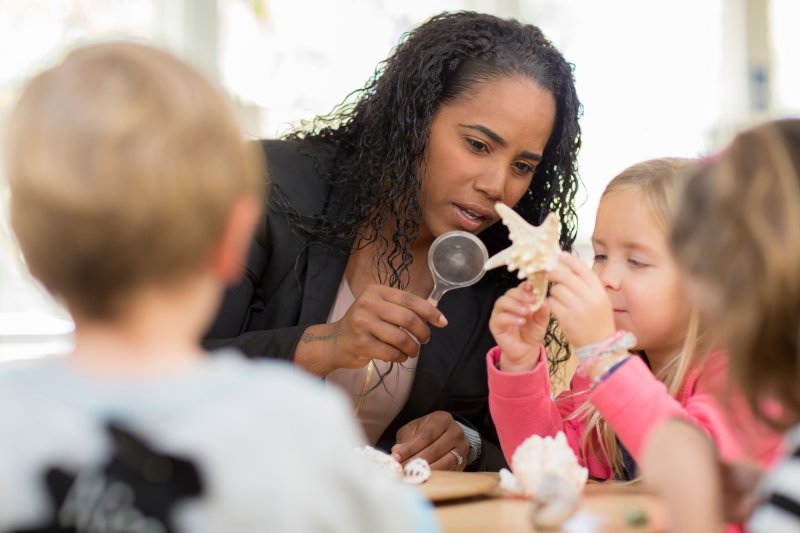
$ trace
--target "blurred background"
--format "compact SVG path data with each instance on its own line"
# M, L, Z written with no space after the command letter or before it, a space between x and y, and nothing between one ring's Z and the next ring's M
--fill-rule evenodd
M800 17L800 2L793 0L326 0L0 0L0 136L4 117L28 77L57 61L75 46L99 40L126 38L153 43L168 49L199 67L228 92L248 137L275 137L303 120L328 111L365 82L405 32L440 11L468 9L510 17L539 26L575 67L578 94L585 108L580 169L583 185L578 196L580 225L577 247L582 259L590 260L589 238L600 193L612 176L633 162L658 156L700 156L724 145L736 131L769 118L800 115L800 35L795 26ZM69 349L72 325L66 313L28 276L7 225L7 187L0 172L0 360L58 353Z

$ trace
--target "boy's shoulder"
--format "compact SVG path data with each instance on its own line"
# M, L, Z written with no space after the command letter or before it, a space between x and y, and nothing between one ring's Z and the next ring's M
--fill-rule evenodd
M53 356L40 359L11 361L0 364L0 398L11 394L15 395L24 393L30 389L32 384L39 379L53 374L62 365L63 361L60 356Z
M177 397L185 392L188 397L195 392L221 391L218 397L233 400L238 398L259 403L275 401L280 403L284 409L292 410L292 406L323 408L344 403L342 394L285 361L269 359L250 359L232 348L208 353L206 358L192 368L168 377L156 377L129 382L93 377L77 369L63 357L51 357L39 360L14 362L0 364L0 399L5 398L7 407L12 405L14 397L28 396L39 400L48 397L57 402L62 395L75 396L75 393L102 396L113 391L131 393L137 390L148 391L168 397L171 390Z
M215 378L219 380L223 390L236 391L232 396L232 401L247 404L252 411L271 418L274 424L280 424L282 420L299 430L300 426L350 424L349 413L351 409L344 393L335 387L327 385L322 379L311 375L286 361L270 359L249 359L236 350L227 349L210 353L209 358Z

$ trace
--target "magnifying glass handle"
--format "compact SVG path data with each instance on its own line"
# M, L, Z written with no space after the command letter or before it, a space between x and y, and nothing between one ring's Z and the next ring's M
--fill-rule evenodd
M433 289L428 298L429 302L436 306L446 291L449 288L435 283Z

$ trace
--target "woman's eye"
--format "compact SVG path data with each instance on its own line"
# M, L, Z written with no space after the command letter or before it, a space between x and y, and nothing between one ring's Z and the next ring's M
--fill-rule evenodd
M526 162L515 162L513 165L515 169L519 174L523 175L532 174L535 169L532 165Z
M476 139L467 137L466 141L469 146L473 151L482 153L483 152L487 152L488 148L486 144Z

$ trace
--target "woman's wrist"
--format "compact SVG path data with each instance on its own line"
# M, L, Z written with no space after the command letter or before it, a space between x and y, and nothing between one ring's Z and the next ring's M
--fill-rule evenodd
M307 371L321 377L325 377L337 368L333 360L330 343L336 336L330 327L336 324L319 324L310 326L304 330L295 348L293 362Z

